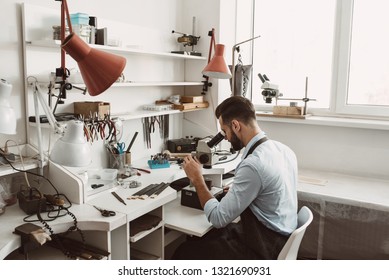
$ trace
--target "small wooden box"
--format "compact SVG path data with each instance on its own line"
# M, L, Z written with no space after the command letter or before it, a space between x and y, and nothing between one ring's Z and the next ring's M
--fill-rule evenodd
M102 119L106 116L105 115L110 113L110 103L98 101L96 102L91 102L87 101L85 102L74 102L74 113L77 115L81 115L85 117L85 118L89 118L96 113L97 113L99 118Z
M205 102L197 103L189 103L175 104L174 103L173 108L177 110L184 111L194 110L202 108L206 108L210 105L209 104L206 100Z
M274 106L273 109L273 114L278 115L303 115L303 109L302 107L294 106L296 107L286 106Z
M200 103L204 102L204 97L202 96L181 96L180 98L180 102L183 103Z

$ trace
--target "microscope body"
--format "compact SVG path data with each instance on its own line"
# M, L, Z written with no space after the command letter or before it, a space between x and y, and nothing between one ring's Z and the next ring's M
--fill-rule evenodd
M219 158L216 154L216 148L214 147L209 147L206 141L204 140L199 140L197 146L195 154L196 157L204 167L205 168L209 168L213 165L218 162L218 158Z
M267 82L269 81L264 81L266 82L262 84L261 89L263 89L262 94L264 99L266 103L272 103L272 99L274 98L278 99L277 98L283 95L279 93L278 85Z
M215 146L221 142L225 137L225 135L224 131L220 131L218 134L211 139L210 140L206 138L198 141L195 154L196 158L200 161L204 168L210 168L219 161L219 157L216 154L216 150Z

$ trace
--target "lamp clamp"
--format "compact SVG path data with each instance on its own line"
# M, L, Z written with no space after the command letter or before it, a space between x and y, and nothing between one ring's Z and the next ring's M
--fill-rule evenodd
M209 82L209 80L207 76L203 75L203 79L204 77L205 79L206 80L202 81L203 85L202 92L203 95L206 94L207 90L208 92L209 87L212 87L212 82Z

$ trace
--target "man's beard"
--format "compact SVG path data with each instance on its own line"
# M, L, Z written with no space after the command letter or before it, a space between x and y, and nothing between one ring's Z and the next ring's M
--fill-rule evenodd
M230 142L232 146L232 148L236 151L237 151L241 150L244 146L242 142L237 136L234 132L232 132L232 136Z

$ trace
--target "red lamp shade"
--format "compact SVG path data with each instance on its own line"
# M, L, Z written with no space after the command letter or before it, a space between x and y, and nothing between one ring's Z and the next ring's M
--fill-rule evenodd
M225 46L222 44L216 44L215 49L215 55L202 72L203 75L214 78L223 79L227 79L231 78L231 73L228 67L223 55Z
M76 34L72 33L63 41L62 47L78 64L82 77L90 95L95 96L100 94L109 88L121 75L126 64L126 59L120 56L105 52L92 48L79 37Z

